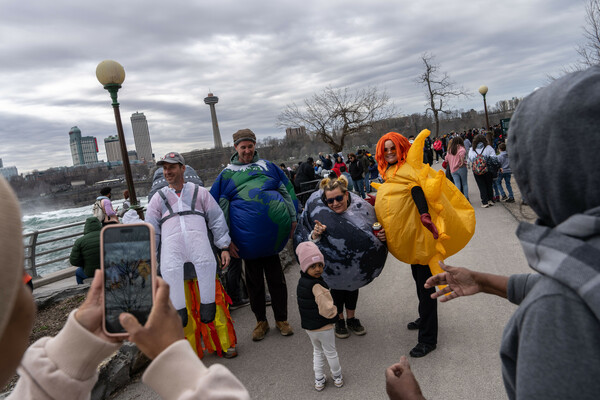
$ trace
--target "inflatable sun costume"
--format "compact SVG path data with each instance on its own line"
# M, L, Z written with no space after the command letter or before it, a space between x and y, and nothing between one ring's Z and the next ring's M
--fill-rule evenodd
M397 132L389 132L380 139L377 145L377 160L380 171L385 180L383 184L371 183L378 190L375 205L376 217L386 231L388 250L399 260L408 264L416 264L429 265L432 275L443 272L438 263L461 250L469 241L475 230L475 213L470 203L460 191L447 179L442 171L436 171L423 162L423 153L424 141L430 134L430 130L422 130L408 150L397 144ZM410 191L417 186L421 187L424 192L432 222L437 228L439 236L436 240L431 232L422 224L419 212ZM391 139L396 144L398 164L388 165L383 156L384 142Z

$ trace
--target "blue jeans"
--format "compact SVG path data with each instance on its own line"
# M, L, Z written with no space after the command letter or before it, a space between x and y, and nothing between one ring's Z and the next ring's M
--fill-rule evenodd
M364 184L365 192L369 193L371 191L369 177L368 175L365 175L364 180Z
M469 197L468 193L467 170L467 166L462 166L453 173L451 174L454 181L454 183L461 193L463 193L468 201Z
M364 179L360 178L362 179L354 180L353 181L354 190L360 194L361 198L365 199L364 198L366 197L364 189Z
M494 179L493 178L492 184L494 195L494 197L500 197L500 193L499 184L498 178Z
M510 182L512 173L506 173L502 172L504 173L499 173L499 175L496 182L502 197L504 197L505 193L502 186L502 180L504 180L508 193L508 197L510 198L514 198L511 184Z
M78 267L75 272L75 276L76 278L77 284L83 284L83 280L89 278L85 273L83 269L83 267Z

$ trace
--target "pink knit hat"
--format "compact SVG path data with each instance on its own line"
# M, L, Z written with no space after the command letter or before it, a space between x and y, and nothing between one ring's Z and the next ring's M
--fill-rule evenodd
M306 272L309 267L317 263L324 263L324 258L322 254L316 245L316 244L310 241L306 241L308 242L303 242L298 245L296 251L299 260L301 271Z

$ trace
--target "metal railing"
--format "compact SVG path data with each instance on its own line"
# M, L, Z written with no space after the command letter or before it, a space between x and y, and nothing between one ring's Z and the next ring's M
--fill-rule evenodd
M312 193L318 190L318 185L321 179L301 183L300 187L300 191L296 195L303 209L304 205L305 207L306 202Z
M63 251L72 248L74 240L67 245L63 245L38 252L40 246L48 245L68 239L78 237L83 235L83 230L76 233L69 233L65 235L56 236L48 239L40 240L40 235L42 235L84 225L85 221L72 223L49 228L31 231L23 234L25 253L25 269L34 279L41 277L38 273L37 268L69 259L69 255L62 255L54 258L45 256ZM44 261L38 262L39 257L44 258Z

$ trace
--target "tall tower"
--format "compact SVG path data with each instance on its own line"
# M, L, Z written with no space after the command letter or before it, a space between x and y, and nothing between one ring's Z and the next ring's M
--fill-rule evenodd
M83 152L81 142L81 131L77 126L73 126L69 132L69 140L71 153L72 155L73 165L80 165L84 164L83 159Z
M223 147L217 119L215 107L215 104L218 103L218 97L213 95L213 93L208 93L208 97L204 98L204 103L210 106L212 123L215 149L220 149Z
M149 162L153 160L152 149L150 139L148 126L146 118L143 113L136 112L132 114L131 119L134 139L136 151L138 159L143 162Z

